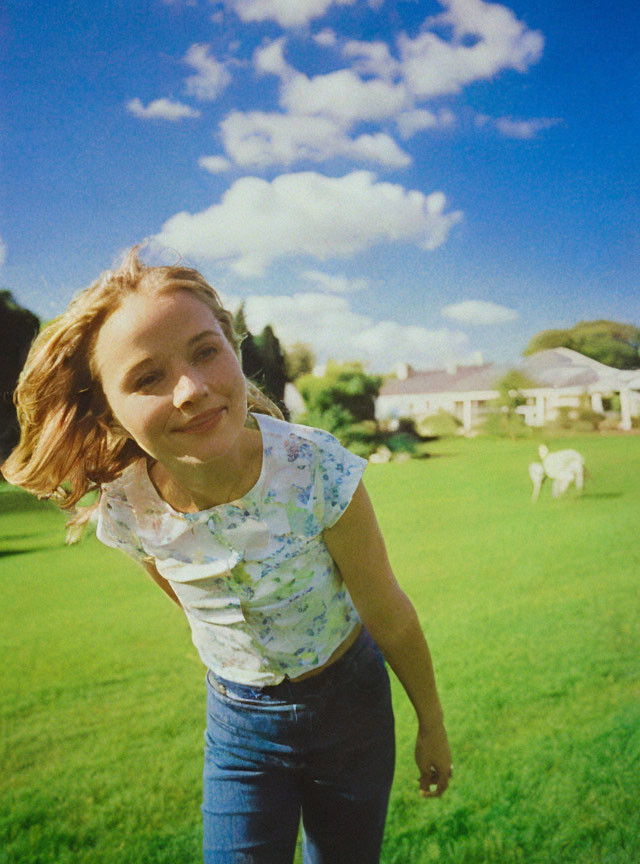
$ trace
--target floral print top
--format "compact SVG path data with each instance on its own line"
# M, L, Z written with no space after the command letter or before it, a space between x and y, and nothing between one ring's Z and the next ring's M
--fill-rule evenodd
M241 499L194 513L179 513L160 498L149 477L144 458L131 465L116 480L103 485L98 514L97 537L106 545L121 549L138 561L151 556L159 573L170 582L190 622L194 643L205 665L222 678L254 686L275 685L286 677L294 678L323 664L359 621L358 613L324 542L322 532L336 523L347 507L362 476L367 461L345 450L333 436L322 430L291 424L266 415L254 414L262 436L263 455L261 473L254 487Z

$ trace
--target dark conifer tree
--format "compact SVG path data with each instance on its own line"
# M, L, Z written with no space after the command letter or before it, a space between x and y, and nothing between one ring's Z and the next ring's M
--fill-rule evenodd
M15 301L10 291L2 290L0 294L0 459L6 458L11 450L18 443L19 429L13 399L13 392L17 384L19 374L24 364L31 342L38 332L40 324L39 319L31 312L19 306Z

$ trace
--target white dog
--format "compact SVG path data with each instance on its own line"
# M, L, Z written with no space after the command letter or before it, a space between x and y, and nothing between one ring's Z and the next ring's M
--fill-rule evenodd
M552 496L557 498L566 491L573 481L580 492L583 488L586 470L583 457L578 451L571 449L566 449L551 453L545 445L540 445L539 452L541 462L534 462L529 465L529 474L533 484L532 499L536 501L544 481L548 476L552 481Z

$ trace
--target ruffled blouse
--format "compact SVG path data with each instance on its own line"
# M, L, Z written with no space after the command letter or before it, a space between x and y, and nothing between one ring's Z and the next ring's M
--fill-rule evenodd
M131 464L118 479L103 485L99 507L97 537L106 545L121 549L136 560L152 557L159 573L169 581L189 620L193 641L205 665L217 675L244 684L263 686L277 684L286 677L294 678L324 663L360 620L321 532L335 524L347 507L362 477L367 461L344 449L333 436L322 430L288 423L263 414L254 414L262 436L263 459L259 480L243 498L194 513L177 512L156 493L143 459Z

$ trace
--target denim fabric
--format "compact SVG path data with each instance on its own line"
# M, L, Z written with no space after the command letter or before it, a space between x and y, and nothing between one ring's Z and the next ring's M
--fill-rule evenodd
M380 651L364 629L352 647L337 661L317 675L300 682L286 680L276 686L257 688L207 676L207 717L203 803L205 864L290 864L293 860L300 816L303 824L303 851L305 864L378 864L395 758L394 725L388 674Z

